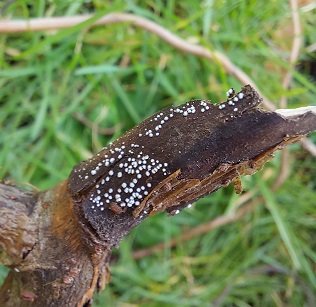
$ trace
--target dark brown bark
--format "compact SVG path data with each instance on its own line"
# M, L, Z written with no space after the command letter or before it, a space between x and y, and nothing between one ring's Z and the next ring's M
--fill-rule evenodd
M257 93L249 86L245 86L239 94L232 93L224 103L216 106L206 101L192 101L180 107L165 110L146 120L90 159L75 167L68 180L51 190L40 192L24 192L14 187L0 184L0 262L12 268L1 290L0 306L81 306L91 301L94 291L104 287L109 277L108 264L111 250L133 228L147 217L160 211L175 214L192 202L232 182L237 182L240 175L251 174L261 167L272 155L274 151L300 139L304 135L316 129L316 114L311 112L285 117L273 112L266 112L257 108L261 100ZM237 192L241 186L236 185Z

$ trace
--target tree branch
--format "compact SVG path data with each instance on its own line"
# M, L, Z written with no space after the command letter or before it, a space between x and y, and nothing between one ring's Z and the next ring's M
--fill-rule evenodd
M101 275L104 283L99 287L105 287L105 278L108 278L107 261L111 251L103 244L101 249L96 241L93 246L86 243L92 241L80 228L80 222L73 211L73 204L67 191L67 181L52 190L33 194L0 183L0 231L1 263L7 265L13 269L9 274L0 291L0 306L68 306L81 305L91 297L90 289L96 290L98 280Z
M8 266L13 266L21 263L28 253L33 249L35 242L36 231L37 213L33 210L36 203L36 196L30 193L22 191L16 187L0 184L0 246L2 253L0 253L0 262Z
M0 291L0 306L81 306L90 302L95 291L104 287L109 277L108 266L111 249L119 244L121 239L146 218L158 212L166 212L172 216L196 200L238 180L241 175L252 174L271 158L273 153L288 144L298 141L303 135L316 130L316 108L300 109L290 113L286 111L268 112L257 108L262 100L253 88L247 84L238 94L230 88L227 100L215 106L206 100L195 100L178 107L164 110L149 118L88 160L81 163L74 168L68 179L51 190L31 193L21 191L17 188L0 185L0 232L1 262L13 268ZM230 222L242 215L242 211L231 217ZM241 188L236 184L237 192Z

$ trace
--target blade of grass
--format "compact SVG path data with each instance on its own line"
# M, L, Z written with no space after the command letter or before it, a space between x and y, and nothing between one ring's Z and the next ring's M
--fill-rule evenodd
M114 65L110 65L104 64L106 65L89 66L83 67L76 70L75 73L76 76L80 75L95 74L102 74L121 73L127 73L133 71L133 69L131 68L124 68Z
M31 134L31 140L35 140L39 135L41 131L44 126L44 122L46 118L48 110L49 101L51 97L50 93L51 89L51 77L52 72L51 68L48 64L45 70L44 80L45 80L43 84L43 98L41 102L41 105L36 117Z
M265 200L266 205L272 216L276 225L280 235L287 249L292 261L294 266L296 270L301 270L303 266L303 262L302 255L299 251L295 243L294 236L281 213L277 205L274 197L271 190L270 191L265 182L262 179L258 178L258 182L261 193Z
M136 123L140 122L140 116L135 109L132 102L126 93L126 92L116 78L111 78L111 82L114 89L124 105L132 119L133 119L134 123Z

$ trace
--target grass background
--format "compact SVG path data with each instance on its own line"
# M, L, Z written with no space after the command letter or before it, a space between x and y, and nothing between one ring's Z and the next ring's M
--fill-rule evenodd
M226 90L232 86L238 89L241 85L238 80L226 73L219 63L184 54L174 49L153 34L126 24L87 28L86 24L54 33L29 33L0 36L0 179L7 179L25 186L33 185L41 189L49 188L66 178L75 164L91 155L154 112L168 106L180 104L192 98L210 99L214 101L224 99ZM133 250L150 246L170 239L186 229L208 221L233 210L234 202L238 198L230 187L219 191L173 218L160 214L146 221L131 233L121 244L112 267L111 285L94 300L94 306L316 306L316 160L297 145L291 145L291 175L276 193L271 190L280 168L280 153L256 175L242 178L245 190L256 190L262 199L255 209L240 220L156 254L136 261L132 257ZM175 1L150 0L146 1L56 0L0 1L0 13L6 18L24 18L92 13L104 14L116 11L130 12L151 19L184 38L223 52L237 65L253 78L264 94L277 103L282 95L287 95L290 108L315 104L316 85L311 73L316 56L305 48L316 41L316 9L305 9L309 1L300 1L304 41L291 90L285 91L282 87L282 79L289 68L288 59L291 43L291 14L288 1L236 1ZM107 136L102 133L104 128L111 128L113 135ZM4 278L7 269L1 267L0 278ZM316 141L316 134L310 137Z

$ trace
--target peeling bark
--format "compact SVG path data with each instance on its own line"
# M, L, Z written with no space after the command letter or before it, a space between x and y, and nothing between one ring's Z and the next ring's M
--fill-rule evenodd
M282 110L278 112L267 112L258 108L261 99L251 86L246 86L238 93L230 90L226 101L218 105L202 100L195 100L177 108L167 109L152 116L91 158L75 167L68 179L51 190L40 192L25 192L15 187L0 183L0 261L12 269L0 291L0 306L81 306L91 302L94 291L104 288L109 278L108 264L111 251L130 230L152 214L165 211L173 216L194 201L232 182L237 192L241 191L239 176L253 173L272 157L274 152L288 144L298 141L303 135L316 130L316 115L313 109L301 109L295 113Z

